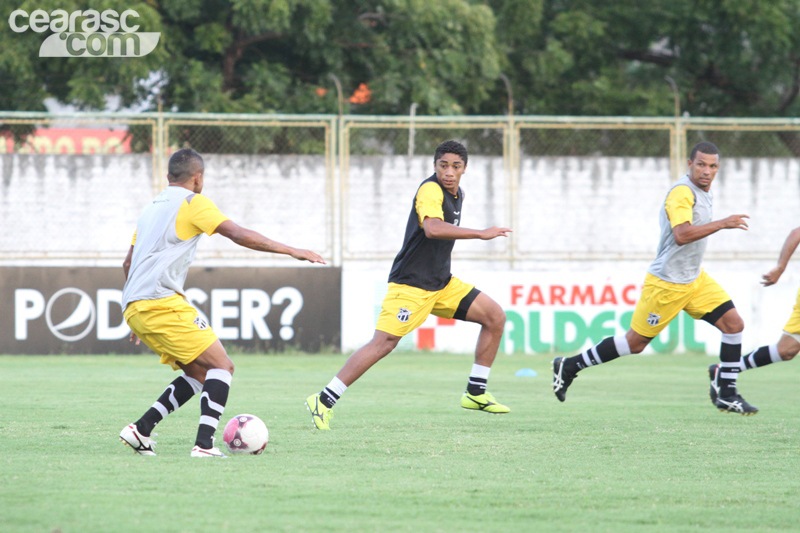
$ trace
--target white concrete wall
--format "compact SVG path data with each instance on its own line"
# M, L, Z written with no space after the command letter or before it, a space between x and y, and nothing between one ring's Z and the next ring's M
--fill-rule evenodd
M486 284L492 272L501 279L522 275L528 284L538 279L567 284L572 278L595 280L625 272L638 284L655 252L658 235L658 209L670 184L667 158L523 158L519 171L518 218L512 225L506 170L502 158L472 156L461 185L466 193L462 226L513 225L519 249L529 257L514 262L454 259L453 272L464 279ZM1 154L0 165L0 253L71 252L116 254L115 266L124 256L140 210L153 197L150 155L49 155ZM715 219L739 212L750 215L750 231L726 230L709 237L707 271L729 283L727 288L748 320L748 331L759 344L776 338L791 309L800 268L792 264L780 286L764 289L757 284L760 274L772 267L787 233L800 222L800 167L794 159L735 159L725 159L714 186ZM432 172L432 157L364 156L351 158L348 172L341 176L343 250L358 255L383 254L383 260L344 260L343 348L351 349L370 337L391 259L400 247L413 196L420 182ZM332 250L331 230L336 221L330 199L332 192L322 156L206 156L206 192L229 217L274 239L321 251ZM213 258L221 253L241 253L241 249L218 236L202 242L197 265L248 264L265 255L253 253L232 262ZM465 241L456 243L455 255L505 251L510 243L506 238L489 241ZM448 349L471 349L471 342L459 346L443 344ZM564 260L564 253L574 255L576 260ZM494 291L508 293L506 285ZM737 259L720 260L720 254Z
M48 155L0 154L0 225L9 230L0 233L0 253L19 252L43 252L120 253L124 257L141 210L153 196L152 179L152 159L150 155ZM332 250L329 194L323 156L240 156L210 155L205 157L206 170L204 191L224 213L237 222L279 241L317 250ZM214 237L201 244L199 257L210 256L218 252L240 252L240 248L220 237Z
M519 249L525 253L544 256L555 253L630 254L639 259L653 254L658 236L657 211L670 184L668 160L651 158L560 158L524 158L519 171L518 218L513 224ZM152 195L150 155L85 156L0 154L0 224L16 231L0 234L0 251L111 251L125 248L141 208ZM333 219L323 157L313 156L254 156L207 155L206 192L231 218L275 238L315 249L333 249L330 236ZM709 253L771 253L778 250L786 233L800 219L800 167L796 160L726 159L712 188L715 198L715 216L721 218L733 213L750 214L750 232L723 231L710 240ZM365 156L351 158L342 196L344 246L347 253L394 255L402 242L403 229L418 184L433 171L431 157ZM506 174L501 157L472 157L461 185L466 193L462 226L512 225ZM455 250L467 254L504 251L509 244L506 239L487 242L461 242ZM202 248L204 254L233 251L232 244L212 238Z

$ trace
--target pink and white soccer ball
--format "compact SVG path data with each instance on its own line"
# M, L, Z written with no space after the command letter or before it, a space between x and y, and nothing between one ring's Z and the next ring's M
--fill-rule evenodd
M263 451L268 443L269 437L268 429L262 420L255 415L247 414L239 414L234 417L226 424L223 434L223 439L228 449L231 454L245 454L260 455Z

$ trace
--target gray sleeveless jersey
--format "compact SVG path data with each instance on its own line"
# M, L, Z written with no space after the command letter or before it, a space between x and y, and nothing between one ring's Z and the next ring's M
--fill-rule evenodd
M179 209L186 198L195 193L183 187L169 186L156 197L143 211L138 221L136 240L128 277L123 290L122 302L123 310L132 301L158 299L184 292L184 283L202 233L184 241L179 238L176 232L176 221Z
M692 282L700 275L701 265L707 242L705 238L681 246L676 243L670 222L666 210L666 197L660 211L659 219L661 234L656 258L649 267L648 272L665 281L678 284L688 284ZM712 221L712 193L704 191L693 184L687 175L678 180L669 191L667 195L677 186L689 186L694 196L694 204L692 210L692 225L702 225Z

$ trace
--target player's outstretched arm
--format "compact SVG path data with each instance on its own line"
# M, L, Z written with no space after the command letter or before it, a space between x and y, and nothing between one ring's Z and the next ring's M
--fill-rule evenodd
M228 238L238 245L259 251L288 255L296 259L307 261L314 263L327 264L320 255L312 251L308 250L295 248L272 240L255 231L243 227L230 220L226 220L217 227L215 232Z
M694 226L688 221L673 227L673 233L675 241L678 245L684 245L704 238L723 229L740 229L747 230L748 226L745 220L750 216L743 214L738 214L729 216L724 219L713 221L705 224Z
M789 260L800 243L800 226L791 231L784 242L777 265L767 273L762 276L762 285L767 286L775 284L779 279L787 266Z
M427 217L423 223L423 227L426 237L433 239L475 239L490 240L500 236L507 237L512 230L508 228L494 226L481 230L460 227L437 218Z

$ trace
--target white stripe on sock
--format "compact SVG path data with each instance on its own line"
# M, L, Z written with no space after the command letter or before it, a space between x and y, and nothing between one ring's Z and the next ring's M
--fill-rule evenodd
M168 416L169 412L165 406L158 401L157 401L151 406L155 409L161 414L162 418Z
M582 352L581 355L585 364L587 367L592 366L594 365L589 357L588 352L589 350Z
M738 373L734 372L723 372L720 368L719 376L724 379L736 380L738 376Z
M727 344L731 345L742 344L742 335L743 337L742 331L738 333L733 333L729 334L723 333L721 337L721 342Z
M171 404L172 404L173 410L172 408L173 411L178 409L179 405L177 400L174 395L175 390L175 386L171 384L166 388L171 391L170 392L168 397Z
M782 361L782 360L778 352L777 344L773 344L768 347L770 356L772 362L775 363Z
M597 349L597 345L595 345L591 347L589 351L591 352L592 357L595 362L595 364L598 364L602 362L602 361L598 354Z
M214 368L207 371L206 380L211 379L216 379L222 381L230 386L232 379L231 373L223 369L218 368Z
M197 380L185 374L184 373L181 377L190 385L195 394L199 393L202 389L202 384Z
M201 402L204 397L207 400L209 408L221 414L224 412L225 406L215 402L211 400L207 391L204 391L201 396Z
M491 368L481 365L473 364L470 376L478 378L486 379L488 381L489 376Z
M615 345L617 351L620 356L630 355L632 353L626 336L625 334L621 334L613 337Z
M338 377L334 377L327 386L328 389L340 397L346 390L349 387L343 383Z
M216 430L218 426L219 422L219 418L215 418L205 415L201 415L200 419L199 424L204 424L212 427Z

